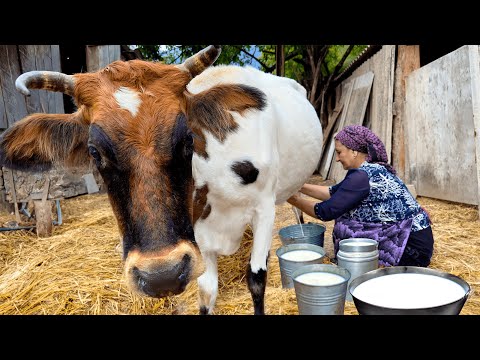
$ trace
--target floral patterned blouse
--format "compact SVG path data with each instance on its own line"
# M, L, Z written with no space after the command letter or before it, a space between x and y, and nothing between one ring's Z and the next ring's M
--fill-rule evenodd
M343 181L329 188L331 196L329 200L317 203L314 208L318 218L324 221L334 220L342 215L358 221L373 223L392 223L413 217L412 232L418 231L426 228L431 225L428 215L416 201L400 178L388 171L383 165L365 162L357 169L349 169Z

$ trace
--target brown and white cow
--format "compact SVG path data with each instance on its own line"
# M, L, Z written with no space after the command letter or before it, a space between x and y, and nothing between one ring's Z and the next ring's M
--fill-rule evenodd
M209 46L180 65L173 65L137 60L114 62L98 72L70 75L54 72L33 71L21 75L16 82L17 89L28 96L30 88L62 92L72 96L79 108L74 114L32 114L17 122L2 134L0 141L0 162L3 166L25 170L43 170L55 163L75 166L93 159L105 183L123 241L126 278L131 289L146 296L159 297L182 293L190 281L198 278L200 312L205 314L213 312L218 290L217 256L233 254L239 248L246 224L251 223L254 235L251 257L247 269L247 283L253 299L255 314L263 314L267 264L271 243L276 204L282 203L302 185L313 172L318 162L322 145L322 129L314 109L307 100L305 89L293 80L264 73L251 67L225 66L209 67L220 54L220 46Z

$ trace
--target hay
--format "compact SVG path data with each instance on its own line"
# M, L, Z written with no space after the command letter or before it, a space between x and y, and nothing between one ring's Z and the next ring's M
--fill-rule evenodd
M131 293L125 285L122 260L117 248L119 241L117 225L106 196L97 194L68 199L61 202L64 224L55 227L51 238L37 238L34 231L19 230L0 233L0 314L198 314L196 282L191 283L183 294L163 299L144 298ZM480 251L478 241L480 234L477 207L420 197L419 201L432 216L435 241L435 250L430 267L460 276L470 284L473 290L461 313L465 315L480 314L479 280L480 276ZM215 314L253 314L253 307L245 277L252 241L252 232L247 228L241 249L233 256L223 256L219 258L219 291L215 310ZM277 205L277 214L269 261L269 270L265 300L266 314L298 314L294 289L282 289L276 249L281 246L277 231L282 227L296 223L295 216L289 204ZM331 238L333 222L324 223L305 215L305 221L326 224L325 249L328 257L332 256L333 248ZM358 314L353 302L346 302L345 314L350 315ZM11 214L4 214L0 218L2 224L14 218Z

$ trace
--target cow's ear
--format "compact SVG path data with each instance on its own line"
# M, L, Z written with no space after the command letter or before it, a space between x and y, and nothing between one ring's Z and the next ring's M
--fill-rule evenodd
M184 92L186 103L186 111L189 124L192 128L198 127L209 130L219 141L224 141L228 133L235 131L238 125L232 116L231 112L237 112L243 115L244 112L251 109L262 110L266 107L266 94L257 88L241 84L221 84L196 94L191 94L188 91Z
M33 114L17 122L5 131L0 137L0 166L27 171L41 171L50 169L53 164L62 164L68 167L82 165L89 161L88 147L87 149L89 125L81 119L78 113L72 114Z

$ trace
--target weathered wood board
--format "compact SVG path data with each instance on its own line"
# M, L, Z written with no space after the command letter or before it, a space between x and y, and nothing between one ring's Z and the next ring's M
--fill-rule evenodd
M344 109L338 129L339 130L349 125L362 125L365 117L365 113L370 96L370 94L374 77L374 73L370 71L354 78L353 89L349 101L348 106ZM335 181L337 183L342 181L346 174L347 170L344 170L342 164L333 160L332 161L328 175L328 179Z
M13 172L14 189L9 174L12 170L6 168L2 168L4 177L5 195L7 201L13 202L13 188L15 191L17 202L27 202L33 199L38 199L40 194L42 194L48 179L49 181L48 200L54 200L72 197L88 193L87 185L83 175L92 173L92 169L87 167L79 167L72 169L55 168L47 172L39 172L31 173L15 170ZM98 171L93 171L96 183L102 188L103 182Z
M468 46L464 46L416 70L406 77L406 104L405 109L407 153L409 171L418 195L469 204L478 204L478 188L475 133L472 98L472 83L480 80L472 78L471 66L478 67L479 63L471 64Z
M92 72L99 70L114 61L120 60L121 56L121 49L120 45L88 45L86 50L87 62L87 71Z
M44 71L61 71L59 47L58 45L19 45L18 50L20 57L22 72L26 72L35 70ZM28 113L64 113L63 95L61 93L43 90L34 90L29 97L25 97Z
M368 72L373 72L375 79L372 86L369 102L365 114L364 125L368 127L384 142L389 160L391 157L392 131L393 105L394 76L395 64L395 51L396 45L384 45L379 51L361 65L346 79L342 83L342 84L356 77L358 77Z
M16 90L15 86L15 82L17 78L21 73L20 65L16 45L0 45L0 70L1 78L2 96L6 113L7 125L10 126L16 121L23 118L28 114L25 96Z

